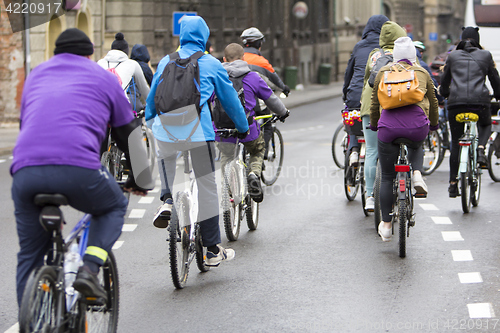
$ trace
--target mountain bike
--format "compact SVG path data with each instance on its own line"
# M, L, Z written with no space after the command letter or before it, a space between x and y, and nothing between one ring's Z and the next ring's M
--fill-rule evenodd
M489 139L488 144L489 148L488 149L488 171L490 176L492 180L496 182L500 182L500 134L499 136L500 130L500 116L492 116L492 128L491 126L492 133Z
M223 219L225 232L229 241L235 241L238 239L242 220L245 216L249 230L256 230L258 225L259 209L259 203L255 202L250 196L248 192L248 188L247 179L249 171L249 157L242 143L237 141L235 148L235 158L229 163L225 167L223 175L222 198ZM224 138L237 135L237 131L233 129L217 129L216 133Z
M187 280L190 266L193 260L196 259L197 267L201 272L205 272L209 270L209 266L205 265L207 249L203 245L200 230L200 225L197 221L198 209L198 189L193 169L191 167L189 149L182 152L184 164L184 173L188 180L188 186L184 191L180 191L175 194L170 221L167 229L169 233L167 240L169 247L169 256L171 275L174 286L178 289L184 288Z
M99 280L107 295L107 300L83 297L70 285L66 283L69 274L75 274L64 269L65 255L73 244L77 245L78 253L81 259L86 251L91 215L85 214L65 239L62 235L62 227L65 223L60 206L69 204L67 198L61 194L37 194L34 198L35 204L41 207L40 222L45 230L51 233L51 247L45 257L43 266L33 271L29 278L23 295L19 313L19 320L20 332L76 332L105 332L109 333L117 331L119 308L119 284L117 267L115 258L112 252L108 252L107 260L101 268L99 274Z
M478 144L477 129L476 123L479 118L475 113L461 113L456 115L456 121L464 123L465 127L464 134L459 138L460 154L458 175L460 183L462 208L464 213L470 213L471 203L474 207L478 205L479 201L481 186L481 178L482 170L477 162L477 148Z
M405 138L400 138L393 141L394 144L399 144L400 150L397 162L395 165L396 177L394 181L393 192L393 203L392 222L393 234L394 232L394 226L397 221L399 224L399 256L403 259L406 255L406 238L409 237L409 229L415 225L415 214L413 211L414 206L412 190L412 176L411 178L412 169L408 159L408 154L406 145L412 143L412 141Z
M332 156L335 163L340 169L344 169L345 165L345 155L348 147L349 141L349 136L345 130L345 127L343 123L340 123L336 129L333 136L332 141L331 152L332 150Z
M357 165L352 166L348 165L344 168L344 188L346 197L350 201L354 201L359 189L361 197L363 213L367 216L369 215L368 210L365 209L366 201L366 193L364 175L364 163L366 148L365 144L365 140L363 136L355 136L359 144L359 159ZM346 162L348 159L346 156Z
M269 114L255 117L255 121L259 121L261 129L263 128L266 123L271 122L272 126L272 135L266 148L261 175L262 180L265 185L270 186L274 184L278 178L282 169L284 154L284 142L283 137L280 131L276 126L276 122L280 119L278 116Z

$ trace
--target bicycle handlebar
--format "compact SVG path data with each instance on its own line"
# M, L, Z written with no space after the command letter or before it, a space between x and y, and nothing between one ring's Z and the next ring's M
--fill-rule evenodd
M236 137L239 132L235 129L216 129L215 132L222 138Z

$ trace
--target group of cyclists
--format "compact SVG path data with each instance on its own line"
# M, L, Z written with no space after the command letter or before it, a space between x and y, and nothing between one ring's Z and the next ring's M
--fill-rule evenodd
M439 106L446 103L451 134L449 197L454 198L460 195L457 183L457 176L459 161L459 139L464 132L464 124L456 120L455 116L460 113L470 112L478 115L479 143L477 151L477 161L481 168L487 168L487 159L484 152L484 148L491 133L490 94L485 82L487 76L493 89L493 96L498 100L500 96L500 86L499 75L490 52L481 48L479 41L479 27L464 27L457 48L449 54L445 64L439 87L433 77L430 68L421 59L421 52L425 51L425 46L419 41L412 41L401 26L382 15L374 15L368 21L361 39L354 48L345 72L343 90L343 98L347 111L360 110L364 138L366 145L364 173L367 197L365 207L366 211L374 211L375 201L373 194L373 188L378 160L381 170L380 204L382 219L378 227L378 232L383 241L390 241L392 234L392 189L396 173L394 166L398 157L399 147L395 140L401 138L407 139L412 143L407 145L409 157L413 172L412 176L415 193L421 196L427 196L427 186L422 177L423 151L422 144L429 132L438 130ZM413 70L418 79L420 89L424 95L422 101L393 109L383 109L380 105L378 97L378 86L384 75L394 65L407 71ZM351 133L346 158L346 165L355 166L359 158L356 135ZM392 61L380 69L372 87L368 84L368 80L378 59L383 55L392 54Z
M152 221L155 227L166 229L173 209L172 190L178 153L189 149L198 187L198 216L203 244L207 249L206 266L218 266L222 261L234 258L234 250L222 247L219 225L219 206L215 173L215 143L224 140L216 136L212 120L211 105L216 97L238 131L238 139L244 143L250 153L251 171L248 177L249 192L253 200L260 202L263 198L260 176L266 145L264 135L252 119L256 115L274 111L282 122L290 113L271 88L278 89L287 95L290 90L282 81L260 51L265 36L256 28L246 29L241 35L242 45L234 43L227 46L224 52L224 64L209 54L212 49L208 39L210 31L205 21L200 16L186 16L181 22L180 45L176 52L181 59L185 59L200 51L204 53L198 60L200 99L199 118L184 126L165 126L156 109L155 96L160 78L172 55L167 55L160 61L154 75L148 65L149 54L145 45L134 45L129 59L129 46L122 33L117 33L108 53L96 63L90 60L95 48L87 35L80 30L73 28L65 30L57 39L54 57L35 68L27 78L22 100L19 137L14 151L11 172L13 179L12 192L20 247L16 277L17 295L19 306L29 274L42 265L50 243L50 234L43 230L37 219L41 209L32 201L36 193L58 193L67 197L69 206L94 216L89 232L88 246L73 287L84 296L106 298L106 294L96 277L101 267L106 261L107 254L120 235L128 202L122 192L126 191L143 196L155 186L151 167L144 167L144 161L148 160L139 138L133 135L142 123L132 112L144 108L146 121L157 142L157 158L161 183L160 206ZM101 144L110 134L125 155L130 172L122 190L100 161ZM243 104L228 77L242 75L245 100ZM133 95L128 88L133 84L135 89ZM142 104L138 108L135 104L136 99Z

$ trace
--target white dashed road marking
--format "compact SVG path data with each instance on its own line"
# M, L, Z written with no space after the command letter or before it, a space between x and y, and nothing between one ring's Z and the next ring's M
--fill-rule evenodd
M433 204L419 204L422 209L428 211L440 210Z
M432 219L435 224L453 224L449 217L445 217L433 216Z
M445 242L446 241L464 241L459 231L442 231L442 236Z
M482 283L483 281L480 273L478 272L472 272L468 273L458 273L459 278L460 282L464 284L475 283Z
M139 219L143 218L146 212L146 209L132 209L129 214L128 218L139 218Z
M114 250L118 249L123 245L124 241L116 241L112 248Z
M122 228L122 231L130 232L135 230L137 228L137 224L124 224Z
M0 159L0 163L3 163L7 161L4 159Z
M473 258L470 250L452 250L451 253L452 251L453 260L456 261L473 261Z
M140 204L150 204L154 201L155 197L143 197L137 202Z
M467 304L468 309L470 318L474 319L477 318L490 318L495 317L493 309L491 304L489 303L475 303L473 304Z

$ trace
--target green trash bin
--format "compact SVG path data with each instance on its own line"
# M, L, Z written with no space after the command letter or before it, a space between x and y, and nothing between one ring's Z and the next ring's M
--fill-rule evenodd
M287 66L289 67L285 67L284 76L285 84L291 89L295 89L295 88L297 84L297 79L298 71L297 67L293 66Z
M320 84L329 84L331 75L332 65L327 63L324 63L319 66L318 76L318 80Z

